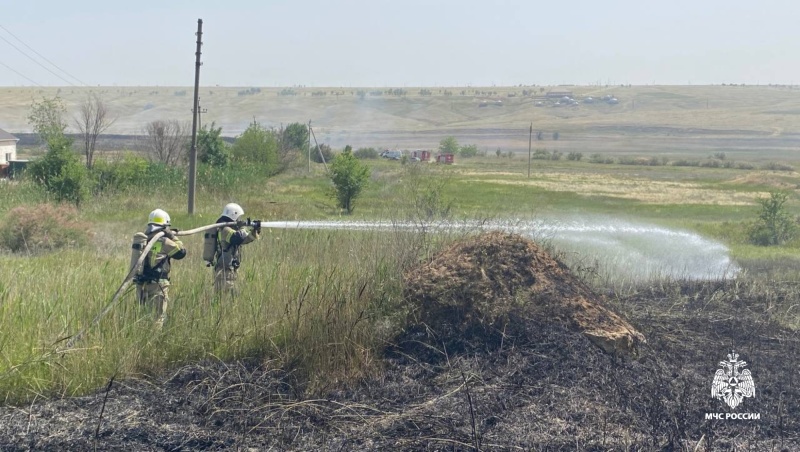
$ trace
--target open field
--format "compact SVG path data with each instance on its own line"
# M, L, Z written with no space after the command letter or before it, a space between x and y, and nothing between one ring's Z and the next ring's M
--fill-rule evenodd
M201 87L200 94L204 123L216 122L227 136L237 136L255 119L268 126L311 121L318 140L339 148L345 145L408 149L434 149L443 136L453 135L463 144L473 143L492 154L498 147L504 151L527 152L529 126L543 133L543 140L533 146L565 152L604 153L618 155L706 156L714 152L724 152L734 159L767 160L792 160L798 157L797 141L800 136L800 89L766 86L668 86L592 87L562 87L469 87L430 88L402 87L406 94L401 96L386 94L387 88L262 88L255 94L239 95L245 88L223 87ZM192 88L182 87L7 88L0 88L0 127L12 133L30 131L26 119L32 98L59 95L64 99L70 112L75 112L88 91L101 94L119 119L107 133L138 134L149 121L160 119L191 120ZM578 101L592 95L596 103L556 107L546 100L539 107L540 97L550 91L571 91ZM598 100L605 95L614 95L620 102L613 106ZM552 141L552 132L560 133L559 141ZM430 89L431 95L419 95L422 89ZM484 100L491 103L485 107L479 107ZM495 101L502 101L503 107L493 105Z
M789 193L788 213L800 216L800 172L765 169L768 162L800 165L795 149L800 128L800 91L774 87L574 87L580 95L615 93L620 104L539 108L517 88L497 88L498 95L419 96L413 88L406 97L311 96L316 89L297 89L298 96L278 96L279 89L262 89L261 94L238 96L234 88L203 88L204 120L215 120L234 135L256 116L274 124L312 120L319 138L336 145L433 149L447 133L487 150L487 155L446 165L369 160L372 177L352 216L341 215L328 195L329 182L320 164L308 171L304 162L272 179L201 168L196 216L186 215L185 177L98 196L80 208L80 218L90 224L91 241L83 246L33 254L0 252L0 420L0 446L3 450L122 448L145 450L272 448L285 450L396 449L517 450L696 450L793 450L800 446L795 365L799 359L800 238L771 249L748 244L745 231L758 212L757 199L777 189ZM452 225L485 221L515 225L567 218L601 226L618 220L665 233L654 238L622 232L617 243L632 251L621 259L681 260L709 241L741 268L735 279L686 281L655 273L638 280L601 265L603 250L590 235L577 237L578 249L560 249L554 240L547 248L648 339L638 361L611 357L570 329L536 319L464 338L414 321L404 285L406 272L474 230L450 228L439 234L430 229L347 230L273 229L246 250L241 279L242 295L233 303L213 303L210 272L200 260L201 237L187 237L188 258L174 264L169 323L160 332L129 295L71 352L58 353L59 344L93 319L123 279L133 233L143 228L148 211L164 207L181 230L210 223L229 200L241 203L250 217L272 220L381 221L398 224L442 217ZM713 374L732 347L742 352L753 370L758 392L743 406L762 415L761 422L708 421L702 413L728 409L708 396ZM103 88L108 100L128 112L115 123L115 133L134 133L140 122L179 116L190 99L173 93L180 88ZM752 162L752 169L604 164L587 162L588 154L706 159L714 152L725 152L727 161ZM37 187L25 182L0 184L0 223L14 207L39 205L49 200ZM533 148L585 153L582 161L534 160L528 178L527 127L532 120L540 130L561 132L558 142L546 134ZM31 92L3 87L0 99L11 107L0 112L0 128L22 131ZM61 93L72 109L82 93L65 88ZM504 107L478 107L483 99L503 99ZM496 147L519 152L512 157L495 157Z

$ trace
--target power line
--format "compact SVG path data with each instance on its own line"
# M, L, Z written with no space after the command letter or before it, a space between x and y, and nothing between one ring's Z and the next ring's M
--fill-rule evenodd
M0 35L0 38L22 54L38 65L65 82L72 86L76 85L58 74L54 72L26 53L20 49L4 37Z
M16 39L26 47L47 62L68 76L85 86L89 86L87 84L63 69L42 55L11 32L6 28L0 24L0 28Z
M0 65L2 65L11 71L22 77L37 86L41 87L43 85L41 85L33 80L22 74L16 70L11 67L0 61Z

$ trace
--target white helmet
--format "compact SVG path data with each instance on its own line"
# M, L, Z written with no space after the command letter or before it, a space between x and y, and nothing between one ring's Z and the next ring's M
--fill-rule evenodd
M163 226L170 226L171 223L169 214L165 211L161 209L154 209L149 215L148 225L149 224Z
M235 203L228 203L223 209L222 216L229 218L233 221L238 220L240 216L244 215L244 212L241 206Z

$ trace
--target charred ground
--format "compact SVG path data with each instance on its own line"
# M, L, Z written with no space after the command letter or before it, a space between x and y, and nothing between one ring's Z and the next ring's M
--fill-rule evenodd
M309 397L303 383L289 367L263 358L233 363L205 362L181 368L165 375L115 382L92 396L38 401L29 406L0 408L0 450L220 450L253 448L257 450L726 450L796 450L800 445L800 390L797 386L800 350L798 333L778 322L778 314L794 289L777 286L765 288L738 281L676 283L641 288L637 293L599 298L554 260L513 235L497 234L466 240L430 260L461 292L443 291L435 299L463 300L471 311L458 311L458 321L438 322L435 317L413 316L407 328L385 347L380 375ZM564 306L560 302L578 293L586 300L615 312L647 340L637 344L638 359L604 351L584 333L588 327L557 316L541 306ZM760 421L705 420L705 413L727 412L725 404L710 397L711 381L720 361L733 348L748 362L756 384L756 397L745 400L736 412L760 413ZM430 303L428 281L406 274L409 303ZM482 314L474 309L495 300L505 300L512 309ZM558 281L549 292L534 289L543 280ZM475 278L471 272L477 268L485 278Z

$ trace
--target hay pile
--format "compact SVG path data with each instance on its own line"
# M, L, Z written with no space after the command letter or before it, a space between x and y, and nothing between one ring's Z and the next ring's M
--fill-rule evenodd
M405 274L405 295L414 307L416 320L435 330L470 336L478 332L517 330L533 327L537 324L556 322L584 335L608 353L631 357L635 357L645 337L620 316L603 306L598 296L559 262L530 240L519 235L502 232L489 232L472 237L454 244L437 255L425 264L412 269Z

